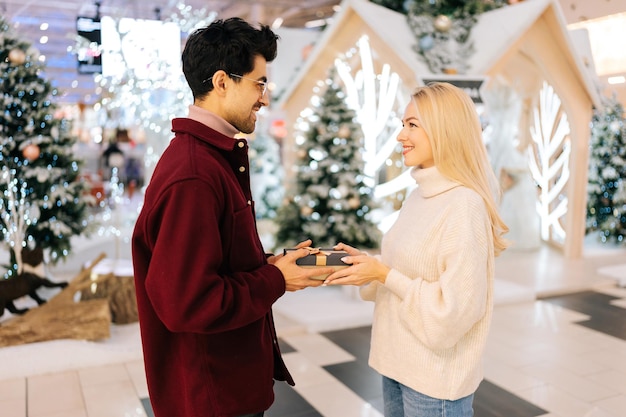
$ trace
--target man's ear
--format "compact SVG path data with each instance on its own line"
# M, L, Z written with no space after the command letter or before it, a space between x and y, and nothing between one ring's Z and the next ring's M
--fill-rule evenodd
M214 91L221 95L225 93L226 87L227 82L229 77L228 76L223 70L218 70L213 74L212 78L212 82L214 87Z

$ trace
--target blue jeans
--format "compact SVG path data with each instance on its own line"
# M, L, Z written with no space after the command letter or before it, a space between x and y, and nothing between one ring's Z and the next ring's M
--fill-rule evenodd
M392 379L383 376L383 390L384 412L384 417L473 417L474 412L472 407L474 394L465 397L454 401L448 400L436 399L420 393Z

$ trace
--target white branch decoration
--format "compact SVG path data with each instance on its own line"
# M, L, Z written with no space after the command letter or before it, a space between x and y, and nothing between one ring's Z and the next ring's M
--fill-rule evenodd
M15 255L18 268L17 271L19 275L22 272L23 266L21 255L22 249L25 245L26 229L31 223L29 215L30 213L30 204L26 199L26 190L27 186L25 182L19 185L11 170L4 166L2 167L2 179L7 187L5 192L6 200L0 198L0 215L5 225L3 231L4 239L13 250Z
M383 146L379 151L377 145L379 136L384 132L388 125L397 96L400 81L398 73L392 73L388 64L384 65L380 76L375 73L369 40L367 36L362 36L357 43L361 60L361 68L353 77L349 64L339 59L335 61L337 72L345 86L348 106L356 111L358 120L362 128L364 139L364 147L365 175L370 178L374 177L376 172L391 154L395 147L395 135L385 140L392 142L392 146ZM379 85L377 90L377 80Z
M541 235L544 240L553 239L560 243L564 242L566 235L560 219L566 215L568 202L565 190L569 177L569 162L571 150L569 121L561 108L561 102L551 86L544 82L543 88L540 92L539 103L533 110L533 125L531 129L531 136L534 144L528 147L530 172L540 189L540 194L537 204L537 210L541 219Z
M335 65L337 72L345 87L347 105L356 112L358 121L362 129L364 141L364 173L368 184L373 188L375 198L380 200L402 191L414 187L414 180L408 175L401 175L382 181L376 175L390 161L397 147L396 138L402 126L399 118L395 113L397 109L404 111L404 98L400 91L400 76L391 70L390 64L383 64L380 74L376 74L368 36L362 36L357 43L360 62L360 68L353 76L350 64L343 59L335 59ZM379 228L383 231L387 230L393 222L398 212L391 208L392 212L379 220Z

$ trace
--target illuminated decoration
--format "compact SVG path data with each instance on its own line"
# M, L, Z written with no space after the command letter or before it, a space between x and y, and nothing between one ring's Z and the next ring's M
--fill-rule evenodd
M37 207L31 207L30 203L27 199L27 185L25 181L20 183L14 176L16 172L3 165L1 177L2 183L7 186L4 192L4 198L0 198L0 225L5 241L13 252L17 266L17 274L21 274L23 266L21 256L22 249L26 246L27 229L31 224L35 223L38 216Z
M98 11L95 17L89 17L81 16L77 17L76 26L78 36L77 39L80 45L77 49L78 73L85 74L100 73L102 70L101 51L101 23L99 15L99 6L97 3Z
M107 15L101 18L102 30L102 76L123 78L129 70L136 80L158 79L163 77L162 72L179 70L180 66L181 45L180 41L181 37L180 30L175 23L155 20L149 20L122 18L117 21Z
M103 92L100 103L109 118L108 127L137 127L146 138L147 145L144 161L147 169L154 166L171 138L170 126L173 118L186 112L193 99L181 70L181 35L207 25L216 18L216 12L208 12L205 8L194 10L180 2L177 6L178 12L163 21L123 19L116 21L109 17L102 17L103 55L103 74L95 77Z
M563 244L567 235L561 223L568 210L568 200L565 191L570 175L569 164L571 149L569 123L561 105L561 100L551 87L545 81L539 95L539 102L533 109L533 119L530 131L533 144L528 147L530 172L539 189L537 208L541 221L541 236L544 241L550 241Z
M365 164L364 172L369 186L373 186L375 199L385 199L402 192L415 184L407 170L400 176L402 162L397 151L397 136L402 127L396 112L404 112L406 98L400 87L400 80L398 74L391 71L389 64L383 64L381 74L376 74L368 36L362 36L357 43L360 68L353 76L351 66L348 61L356 51L349 53L344 58L335 60L337 72L345 86L346 102L356 113L364 138L364 152L363 157ZM395 214L388 221L382 220L380 227L385 229ZM399 209L398 204L394 204L392 211ZM388 172L391 167L392 174Z

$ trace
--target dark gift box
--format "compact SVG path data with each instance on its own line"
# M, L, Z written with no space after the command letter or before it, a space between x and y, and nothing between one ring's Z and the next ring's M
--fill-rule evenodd
M297 260L296 264L304 268L311 268L332 266L336 270L347 267L348 265L341 261L341 258L348 255L348 253L344 251L339 251L331 249L317 248L305 248L309 251L309 255L306 256ZM324 280L329 274L322 274L311 278L314 279ZM292 247L292 249L284 249L284 255L289 252L299 250Z

